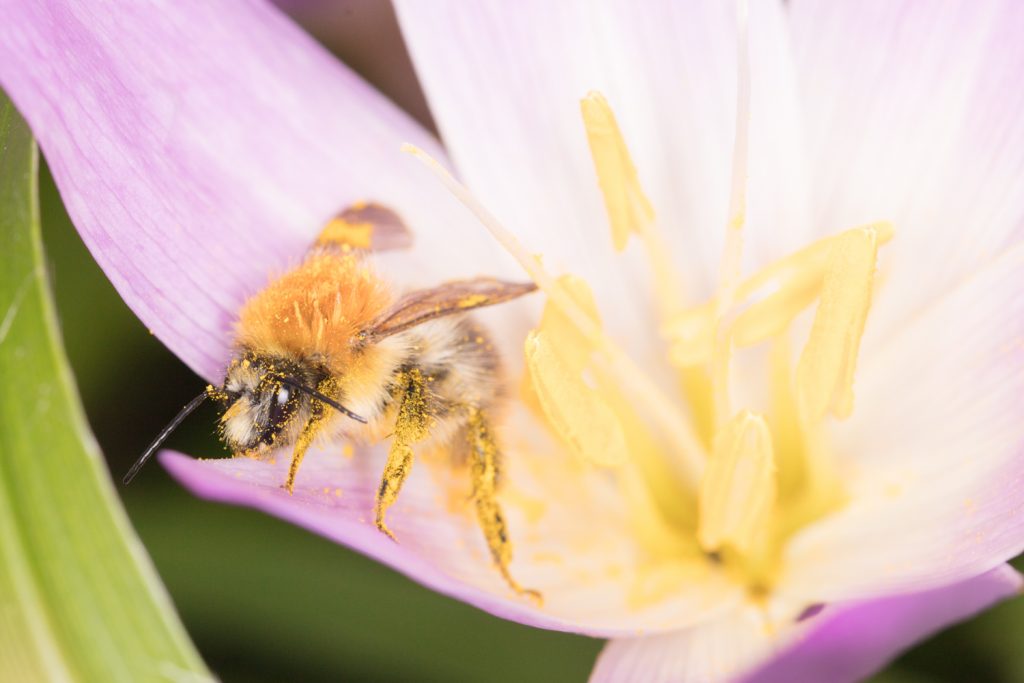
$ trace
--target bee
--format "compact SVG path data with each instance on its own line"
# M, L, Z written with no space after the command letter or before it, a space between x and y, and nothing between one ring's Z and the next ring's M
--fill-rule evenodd
M223 407L218 434L233 454L260 457L282 448L291 448L291 463L283 487L292 493L304 455L318 437L372 444L390 437L391 444L375 502L375 527L396 541L386 522L387 511L395 501L412 467L415 449L441 447L451 452L453 461L468 462L476 516L493 559L502 576L516 592L538 598L538 593L522 588L509 573L512 550L506 522L497 498L502 458L492 420L502 402L501 361L484 328L467 313L475 309L509 301L534 291L535 284L507 282L488 277L445 282L439 286L398 295L376 271L367 256L370 252L407 246L412 240L397 214L380 204L354 204L328 223L300 265L276 278L244 304L237 321L233 356L220 387L210 386L185 407L159 435L123 478L126 485L183 419L209 397Z

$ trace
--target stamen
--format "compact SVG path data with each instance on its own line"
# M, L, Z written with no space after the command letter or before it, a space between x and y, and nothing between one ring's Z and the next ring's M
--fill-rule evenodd
M737 100L728 220L725 245L720 266L720 289L723 307L731 306L731 291L739 279L742 253L742 232L746 217L746 193L751 87L748 21L748 8L746 0L737 0L736 6L737 18Z
M745 280L734 290L733 319L729 332L736 347L748 347L769 339L787 328L791 321L819 297L832 250L846 232L819 241L772 264ZM665 328L665 334L672 339L671 361L679 367L691 367L707 363L711 360L715 343L715 316L718 309L718 299L713 299L705 304L687 309L675 316ZM867 226L875 230L879 247L890 240L894 234L890 223L882 222Z
M590 92L581 102L581 110L588 141L611 226L614 248L621 252L627 244L630 233L643 234L645 226L653 222L655 217L654 209L641 187L637 173L613 112L602 94L598 92Z
M624 249L632 232L639 235L643 240L653 272L662 318L666 321L683 309L681 280L672 266L667 247L661 234L656 227L654 210L640 183L638 174L613 112L604 96L598 92L590 92L581 102L581 112L599 185L603 195L611 227L613 244L617 252Z
M720 266L719 293L710 374L715 425L721 426L732 413L729 382L733 342L732 335L723 323L722 316L732 305L735 287L741 275L742 251L742 232L746 218L746 191L751 88L748 25L748 9L746 0L737 0L737 101L729 208L725 245Z
M600 466L617 466L625 462L629 456L622 426L615 413L596 390L587 385L577 368L571 367L555 350L543 331L532 331L526 341L526 360L536 394L549 421L556 431L581 459Z
M871 301L878 244L878 232L874 226L844 232L834 243L830 252L820 300L808 341L799 360L796 374L798 398L802 417L812 423L821 419L829 410L841 420L852 413L854 398L852 388L858 351Z
M593 347L556 305L549 301L545 305L539 324L526 341L526 358L530 391L553 429L581 459L599 466L619 466L629 458L630 449L619 413L611 403L620 404L624 402L613 382L601 382L599 373L593 373L594 381L587 383L583 374L589 371L594 353ZM578 277L567 275L559 278L558 283L600 329L601 322L594 298L587 284Z
M768 538L776 496L775 466L771 434L764 418L743 410L716 435L713 456L710 461L700 488L698 539L705 551L714 552L728 546L743 556L750 556Z
M559 307L549 300L546 304L536 331L543 337L544 346L551 349L559 367L545 369L535 356L531 364L529 344L527 351L527 361L531 371L526 376L525 388L528 400L561 438L584 459L598 466L616 465L616 478L623 483L632 478L645 484L640 487L625 486L626 496L640 527L644 525L653 512L678 535L683 530L695 529L696 489L687 487L684 479L674 468L674 463L649 427L637 414L627 395L622 392L618 380L591 361L594 348L565 315ZM593 296L585 281L567 274L557 281L598 327L601 323ZM583 416L570 420L561 416L565 405L574 402L581 393L601 404L596 410L608 416L611 421ZM615 433L604 443L590 435L595 429L587 424L594 419L607 423L598 425L595 434L610 429ZM565 372L571 379L562 385L561 397L547 387ZM551 390L552 405L543 405L539 393ZM587 446L573 444L580 432L593 443ZM617 445L609 449L608 443L618 443L619 432L622 436L624 450L620 452ZM568 411L575 412L578 408L569 404ZM564 421L571 424L560 427Z
M705 451L698 437L685 417L636 364L602 332L572 298L543 267L538 258L529 254L512 234L507 231L493 215L473 197L472 193L454 178L435 160L422 150L410 144L403 144L402 150L413 155L435 173L451 193L469 209L507 252L516 259L531 278L590 342L606 364L608 371L633 393L635 399L645 407L648 415L660 426L678 459L681 471L691 489L695 489L704 467Z
M767 418L771 427L778 478L778 499L785 503L777 507L774 535L777 543L781 543L793 533L843 506L846 501L842 481L836 470L836 464L824 444L801 418L795 391L788 333L784 330L771 342L770 357L770 410Z

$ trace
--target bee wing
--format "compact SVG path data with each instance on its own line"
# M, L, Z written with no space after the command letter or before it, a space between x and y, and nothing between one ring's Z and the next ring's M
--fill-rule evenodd
M411 328L430 320L508 301L537 290L536 284L510 282L488 277L479 277L471 279L450 281L433 288L414 291L404 296L374 322L364 334L364 338L372 342Z
M412 233L398 214L391 209L381 204L370 202L359 202L348 207L338 214L325 225L312 248L335 249L345 252L360 251L383 251L409 248L413 243Z

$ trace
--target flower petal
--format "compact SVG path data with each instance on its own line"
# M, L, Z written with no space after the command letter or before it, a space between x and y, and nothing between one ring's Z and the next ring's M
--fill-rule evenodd
M180 357L209 380L219 379L228 355L231 324L244 298L263 285L270 273L296 261L328 217L355 200L376 200L396 209L419 235L418 264L437 263L451 275L474 274L488 262L482 257L455 259L452 254L453 228L469 218L398 149L403 141L412 141L439 155L436 143L411 120L336 61L276 10L262 3L211 3L195 0L126 6L115 2L58 2L4 3L0 8L0 82L34 129L69 212L82 237L129 306ZM457 235L462 254L495 253L487 236L475 227Z
M781 681L789 683L815 683L821 681L836 683L859 681L883 667L904 649L946 627L968 618L1009 597L1019 594L1022 584L1022 576L1006 564L981 576L948 586L914 594L895 596L850 606L839 607L830 615L831 608L826 607L814 626L794 644L789 646L749 677L743 678L743 683L771 683Z
M201 497L257 508L350 547L392 567L431 588L502 617L539 627L579 632L597 636L618 636L680 628L736 604L740 591L708 562L655 562L635 538L619 492L604 474L563 456L540 443L526 443L509 428L504 484L500 494L513 546L512 576L524 587L539 590L545 598L542 608L510 591L492 562L472 510L468 471L452 465L448 453L420 456L386 521L400 542L394 543L373 526L374 497L379 486L384 452L369 449L348 460L336 453L310 453L302 463L293 497L281 488L289 463L285 454L272 464L243 458L200 461L169 453L162 455L163 463L182 484Z
M764 625L753 611L748 608L733 611L725 617L709 621L682 631L644 637L613 640L607 644L600 654L588 683L710 683L729 680L765 657L772 642L765 634Z
M748 608L724 618L683 631L644 638L611 641L601 653L590 683L709 683L713 681L739 680L745 683L816 683L823 681L838 683L860 680L883 667L903 649L947 626L964 619L1020 591L1022 576L1006 565L980 576L943 588L860 603L827 606L820 613L788 626L766 628L763 616Z
M921 312L890 337L886 346L863 356L858 377L858 407L852 419L836 428L834 442L842 457L842 477L852 500L844 509L814 524L794 539L787 552L787 589L816 600L844 599L920 589L962 580L993 568L1024 550L1024 427L1020 399L1024 392L1024 243Z
M630 340L635 357L651 358L659 340L651 334L652 298L641 294L650 281L641 249L633 249L628 262L615 255L580 112L580 101L591 89L603 92L614 110L644 187L654 203L659 225L694 296L706 296L716 272L725 235L735 120L737 23L731 4L712 1L634 3L534 2L425 3L398 1L398 17L445 143L464 180L508 227L558 269L567 269L587 279L616 334ZM795 84L780 3L770 0L751 3L753 85L748 236L762 259L787 252L807 240Z
M882 219L894 222L896 238L883 252L883 284L872 313L864 350L885 337L909 314L1024 235L1024 183L1020 182L1024 153L1024 40L1024 4L1015 0L922 2L885 0L820 2L796 0L790 8L812 169L815 222L823 229L834 230Z

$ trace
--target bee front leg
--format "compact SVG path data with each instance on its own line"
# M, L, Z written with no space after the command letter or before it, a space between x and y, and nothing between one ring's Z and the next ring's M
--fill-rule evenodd
M320 427L320 420L310 420L304 428L294 448L287 478L283 487L287 490L289 494L293 493L297 472L302 461Z
M283 486L289 494L293 493L297 473L305 455L324 423L326 415L326 408L321 402L314 400L312 406L312 413L302 430L297 440L294 448L286 482ZM322 383L319 390L325 391L330 388Z
M377 528L393 540L397 540L385 523L385 516L388 509L396 500L400 490L411 469L413 458L412 445L428 436L431 419L427 396L426 382L419 369L413 369L400 374L399 381L399 409L395 424L392 443L376 499L375 510L375 519Z
M541 594L535 590L525 589L512 577L509 568L512 557L512 547L505 520L496 496L499 475L500 453L484 414L478 409L470 409L467 431L471 456L471 472L473 493L478 519L492 556L506 582L516 593L527 596L539 603L543 600Z

